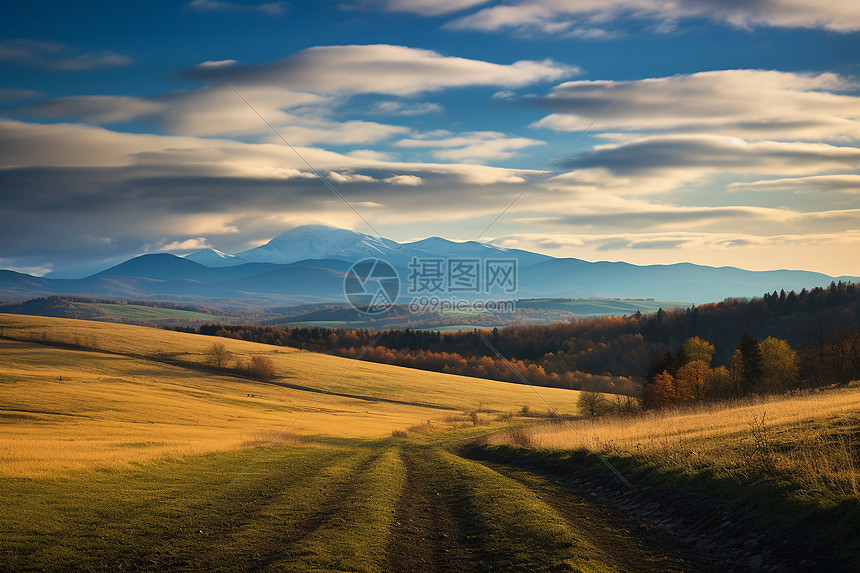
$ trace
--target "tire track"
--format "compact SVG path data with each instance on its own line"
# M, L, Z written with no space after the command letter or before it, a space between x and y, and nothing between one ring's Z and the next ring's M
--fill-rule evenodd
M452 507L455 501L449 484L443 482L426 454L426 450L401 449L406 475L406 485L397 506L383 570L402 573L433 573L474 571L474 553Z

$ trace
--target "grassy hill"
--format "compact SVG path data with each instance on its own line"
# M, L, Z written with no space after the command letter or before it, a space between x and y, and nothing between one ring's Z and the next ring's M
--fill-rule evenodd
M116 322L139 322L166 324L193 324L224 319L224 317L206 310L193 307L182 308L179 304L150 301L125 302L74 297L51 296L19 302L0 303L0 313L30 315Z
M276 377L267 383L236 375L230 368L217 369L209 366L210 337L125 325L76 320L0 314L0 422L4 427L0 442L5 454L0 462L0 476L34 476L65 469L117 465L159 457L188 455L265 444L292 423L290 434L348 438L378 438L418 424L450 425L472 419L467 413L478 410L481 419L504 415L527 406L533 410L546 410L546 405L532 390L524 386L382 365L241 341L222 339L233 361L259 356L273 360ZM561 411L574 412L578 392L541 388L540 394ZM329 394L313 403L319 391Z

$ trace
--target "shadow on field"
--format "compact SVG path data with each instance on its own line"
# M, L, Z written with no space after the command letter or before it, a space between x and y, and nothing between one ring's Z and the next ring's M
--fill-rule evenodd
M605 468L596 457L585 452L553 452L505 446L491 446L473 441L458 446L457 453L523 482L548 481L569 496L604 508L607 519L618 527L632 527L637 537L654 541L670 555L675 554L704 571L752 571L789 572L860 571L860 556L849 551L857 539L856 507L824 510L811 513L809 508L779 507L787 501L778 498L779 492L763 489L743 492L738 484L716 479L707 483L702 479L693 480L680 473L659 472L638 466L628 458L610 460L626 477L637 476L630 489ZM779 511L805 511L812 522L793 528L780 524ZM774 508L774 515L744 506L753 497Z

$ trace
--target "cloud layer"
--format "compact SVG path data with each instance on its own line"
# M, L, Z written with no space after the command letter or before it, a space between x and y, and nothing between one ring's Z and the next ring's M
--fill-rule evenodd
M37 41L26 39L9 39L0 41L0 62L7 62L23 66L66 72L91 70L100 68L126 66L132 63L131 59L121 54L108 50L104 50L93 53L82 53L62 43Z
M614 31L618 21L642 21L664 30L673 28L678 21L696 18L712 20L741 28L750 28L762 26L785 28L819 28L841 32L850 32L860 29L860 5L849 0L829 2L808 2L804 0L749 0L742 2L719 0L680 0L673 2L658 0L581 0L574 2L567 0L522 0L500 3L454 20L449 24L450 28L487 31L514 30L518 31L598 37L606 36L608 31Z

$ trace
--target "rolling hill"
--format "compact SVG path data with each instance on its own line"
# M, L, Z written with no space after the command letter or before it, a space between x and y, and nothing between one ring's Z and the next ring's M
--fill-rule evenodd
M429 421L442 427L473 409L501 415L524 407L545 410L546 404L526 386L363 362L297 350L235 340L219 340L231 355L230 364L221 369L209 365L208 352L215 341L209 337L135 326L56 318L0 314L0 424L5 424L0 443L5 454L0 462L0 475L29 475L97 465L124 465L132 461L174 455L233 449L289 426L295 435L376 438ZM272 360L277 375L270 382L259 382L234 371L232 364L258 356ZM578 391L543 388L540 393L563 411L574 412ZM107 423L113 428L109 434L102 431Z

